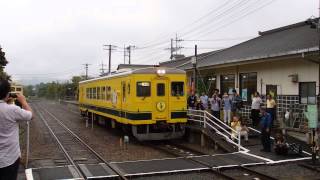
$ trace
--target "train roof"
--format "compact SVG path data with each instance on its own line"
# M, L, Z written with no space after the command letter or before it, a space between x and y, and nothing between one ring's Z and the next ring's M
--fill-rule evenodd
M119 71L111 75L109 75L97 78L86 80L79 82L80 84L94 81L99 80L106 79L110 79L118 77L125 76L132 74L156 74L157 72L157 70L165 70L166 72L166 74L185 74L187 73L183 70L178 69L174 68L156 67L146 67L148 68L132 69L127 69L124 71Z

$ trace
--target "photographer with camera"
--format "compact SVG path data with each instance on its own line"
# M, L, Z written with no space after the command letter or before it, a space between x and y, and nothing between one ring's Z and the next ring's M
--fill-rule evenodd
M19 136L19 122L26 121L30 121L33 116L32 110L28 104L25 97L21 94L10 94L10 83L6 80L0 80L0 180L16 180L19 166L21 151L20 153ZM21 108L11 103L13 98L15 98L21 104Z

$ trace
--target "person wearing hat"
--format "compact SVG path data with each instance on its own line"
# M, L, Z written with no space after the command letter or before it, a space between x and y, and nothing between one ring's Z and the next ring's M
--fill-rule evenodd
M272 118L270 114L266 112L266 107L261 107L260 111L261 113L260 125L261 129L261 142L263 146L263 149L260 150L266 152L271 152L271 139L270 139Z

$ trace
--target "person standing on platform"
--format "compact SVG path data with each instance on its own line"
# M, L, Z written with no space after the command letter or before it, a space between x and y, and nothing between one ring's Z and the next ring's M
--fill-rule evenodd
M28 121L32 120L32 110L26 101L25 97L21 94L16 94L17 101L21 104L22 108L19 107L13 104L7 104L13 98L8 96L11 88L10 83L6 80L0 80L0 180L16 180L17 178L18 171L20 160L21 155L19 141L19 122Z
M232 112L233 116L238 115L236 114L240 111L238 110L241 110L242 103L242 99L235 89L233 89L232 104Z
M201 96L200 95L200 100L204 109L207 110L208 108L208 96L203 92Z
M210 101L209 99L211 105L212 115L218 119L220 120L220 112L221 104L221 100L218 96L217 94L213 94L212 98L210 98Z
M271 131L271 123L272 119L270 114L266 112L266 108L265 107L261 107L261 118L260 122L261 132L261 142L263 146L263 149L260 150L266 152L271 152L271 141L270 137Z
M224 110L223 109L224 115L224 122L229 125L230 125L231 117L231 111L232 101L228 94L225 92L222 99L222 102Z
M259 124L259 117L260 109L262 102L262 98L261 100L260 96L258 92L255 92L253 97L252 100L251 111L251 115L252 123L253 127L257 127Z
M196 97L194 92L192 92L191 96L189 96L187 101L188 105L188 108L193 109L197 108L196 107L197 97Z
M271 115L272 119L271 125L272 127L274 126L274 122L276 118L276 103L275 101L269 93L267 96L267 112Z

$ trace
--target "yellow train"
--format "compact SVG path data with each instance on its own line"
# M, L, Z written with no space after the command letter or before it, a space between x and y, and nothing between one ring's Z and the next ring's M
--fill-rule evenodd
M100 122L110 123L114 125L122 126L125 129L129 129L136 138L140 140L158 140L178 138L183 136L185 132L185 123L187 122L186 81L186 75L184 71L177 69L153 67L130 70L99 78L82 81L79 84L79 107L82 114L86 114L90 117L94 117Z

